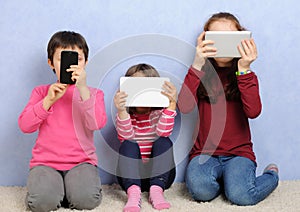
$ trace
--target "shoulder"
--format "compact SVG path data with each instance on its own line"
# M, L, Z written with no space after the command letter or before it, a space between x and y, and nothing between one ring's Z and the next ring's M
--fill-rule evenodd
M35 93L40 93L41 94L46 92L47 93L50 86L49 84L45 85L40 85L35 87L32 92Z
M100 94L100 95L104 95L104 92L100 89L92 87L88 87L91 93Z

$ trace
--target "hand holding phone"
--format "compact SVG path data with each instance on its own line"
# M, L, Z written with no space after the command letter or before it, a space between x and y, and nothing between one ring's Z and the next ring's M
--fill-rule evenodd
M66 70L70 68L71 65L78 65L78 53L75 51L62 51L61 54L60 75L60 83L69 84L76 84L74 83L76 82L71 79L72 75L72 72L67 72Z

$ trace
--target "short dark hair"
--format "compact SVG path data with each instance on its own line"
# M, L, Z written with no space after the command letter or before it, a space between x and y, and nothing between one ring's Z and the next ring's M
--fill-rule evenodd
M48 44L47 50L48 56L48 60L49 58L52 64L53 62L53 57L55 52L57 48L61 47L62 48L74 47L76 46L80 49L82 49L85 57L85 61L89 60L88 59L88 57L89 49L85 39L81 34L71 31L59 31L52 35L52 36Z

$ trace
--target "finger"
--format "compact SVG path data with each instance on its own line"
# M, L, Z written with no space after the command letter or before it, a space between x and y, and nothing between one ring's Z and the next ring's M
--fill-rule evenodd
M246 56L244 49L239 45L238 48L238 50L242 58L245 58Z
M210 46L206 46L202 48L202 52L205 53L216 53L217 52L217 48Z
M252 38L249 40L252 46L255 50L256 52L257 48L255 42L253 38Z
M203 41L205 36L205 32L204 31L198 36L197 41L197 45L198 45Z
M76 65L70 65L70 68L78 68L80 66Z

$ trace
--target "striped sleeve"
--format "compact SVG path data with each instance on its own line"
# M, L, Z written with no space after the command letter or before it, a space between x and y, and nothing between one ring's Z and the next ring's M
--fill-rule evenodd
M171 135L173 130L174 124L174 120L176 115L176 111L167 109L163 109L161 115L159 119L156 127L156 131L157 135L163 137L167 137Z
M131 118L129 116L127 119L121 120L117 114L116 121L116 127L118 135L118 138L121 142L125 140L129 140L133 138L134 138L134 130L131 122Z

